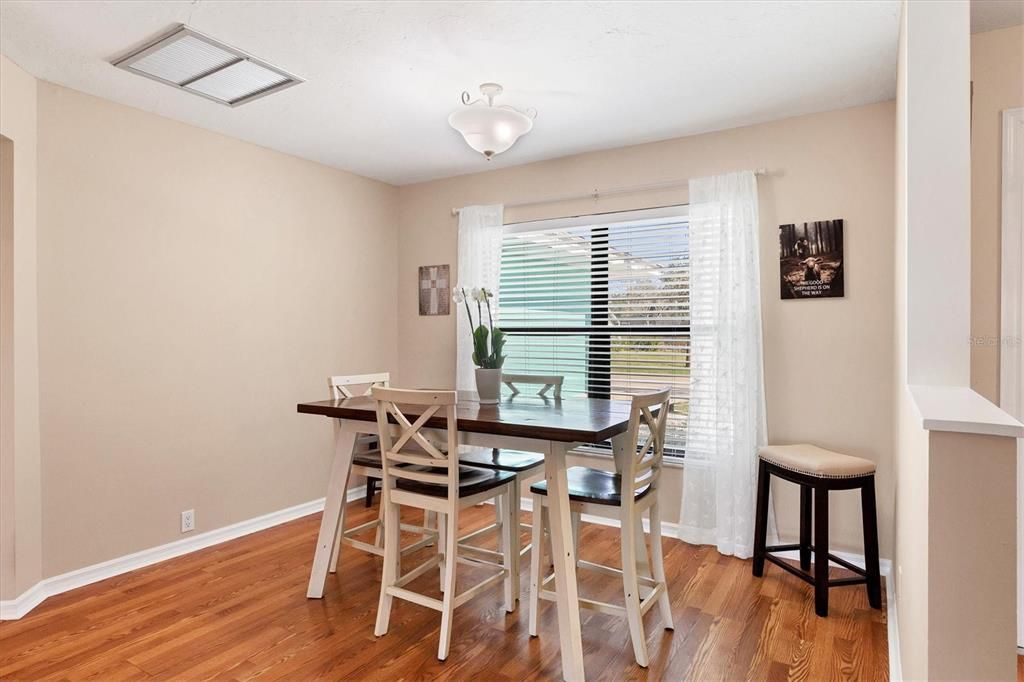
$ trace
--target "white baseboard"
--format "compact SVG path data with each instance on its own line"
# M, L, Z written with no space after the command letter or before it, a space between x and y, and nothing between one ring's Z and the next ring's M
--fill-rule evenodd
M19 620L48 597L218 544L322 511L325 502L324 497L234 524L69 572L42 580L13 600L0 601L0 620ZM350 502L363 498L365 494L365 486L349 489L346 500Z
M48 596L44 582L39 582L34 585L16 598L12 600L0 601L0 620L16 620L21 618L38 605Z
M895 589L895 581L890 572L886 576L887 622L887 630L889 653L890 682L902 682L903 678L900 650L899 630L897 614L897 607Z

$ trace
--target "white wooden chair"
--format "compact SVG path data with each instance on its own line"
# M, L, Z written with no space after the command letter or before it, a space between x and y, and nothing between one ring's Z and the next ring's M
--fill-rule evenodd
M502 382L511 390L513 396L518 395L520 391L516 384L525 385L540 385L543 387L536 394L545 398L548 391L553 389L553 397L560 400L562 386L564 382L564 376L558 375L538 375L512 374L502 373Z
M511 516L504 520L503 557L500 563L458 555L458 522L460 509L500 496L507 498L520 493L514 489L515 475L507 472L459 466L458 457L448 453L460 453L455 391L424 391L372 387L376 402L383 463L383 500L385 515L384 563L375 633L379 637L387 634L393 598L397 597L437 610L442 613L438 657L442 661L448 657L454 609L502 579L505 584L505 609L514 612L516 602L512 588L517 557L511 552ZM437 514L439 531L438 554L405 574L401 570L401 553L398 548L400 508L403 504ZM408 589L406 585L438 564L442 571L442 599L437 599ZM493 574L457 595L456 567L458 563L494 568ZM447 436L445 449L434 445L422 431L428 420L439 412L445 416ZM423 408L413 422L402 412L401 405ZM396 424L397 439L393 437L389 419Z
M368 553L383 556L383 521L384 505L380 504L377 519L346 530L339 526L330 563L330 573L336 573L341 544L346 544ZM373 386L388 386L390 381L389 372L358 375L343 375L331 376L328 381L332 399L337 400L370 395L370 391ZM373 435L361 434L356 439L351 468L353 473L366 477L368 488L372 479L379 480L383 477L378 437ZM423 539L404 548L403 553L414 551L433 542L437 532L416 526L406 525L402 529L423 534ZM376 531L373 545L354 537L365 532L373 527Z
M512 472L516 474L516 482L517 490L521 490L521 485L543 477L544 456L534 453L495 448L491 451L474 451L467 455L460 455L460 463L466 465ZM516 385L539 385L543 388L536 394L545 398L549 390L553 389L553 399L560 400L564 377L560 375L543 375L509 374L503 373L502 380L511 390L513 397L521 393ZM495 523L476 530L460 538L463 551L486 557L497 557L500 553L471 545L468 541L495 530L502 537L501 523L507 513L496 499L495 506ZM529 530L532 526L521 521L521 501L518 494L511 499L512 508L510 516L518 521L520 529ZM519 548L519 534L513 534L514 549L522 557L531 550L532 542ZM499 551L503 549L499 542Z
M567 470L570 506L576 516L599 507L618 506L621 531L621 570L579 559L577 567L622 577L626 606L579 598L580 606L627 618L636 664L647 668L648 658L642 617L657 601L665 629L674 630L664 572L658 494L669 402L669 389L656 392L634 396L626 441L627 451L621 459L622 474L584 467L572 467ZM539 599L555 600L555 592L545 588L555 576L543 577L545 544L542 539L547 523L547 481L532 486L534 512L532 530L531 578L529 632L532 637L537 635ZM648 575L648 560L642 521L643 511L648 511L650 520L652 576ZM643 446L638 446L642 427L647 433Z

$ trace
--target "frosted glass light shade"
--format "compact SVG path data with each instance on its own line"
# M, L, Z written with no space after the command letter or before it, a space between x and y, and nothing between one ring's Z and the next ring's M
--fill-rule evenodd
M529 116L509 108L498 106L478 106L465 106L449 116L449 124L462 135L469 146L489 159L496 154L506 151L523 135L529 132L533 126L533 121Z

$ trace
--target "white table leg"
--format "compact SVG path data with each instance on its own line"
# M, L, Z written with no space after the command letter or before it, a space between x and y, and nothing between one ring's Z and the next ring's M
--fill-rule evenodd
M545 475L547 483L556 596L563 678L573 682L584 679L583 654L576 571L576 562L570 516L566 467L566 453L572 444L552 442L545 458Z
M307 592L307 598L322 598L327 574L330 567L333 547L338 535L338 529L343 526L346 497L356 436L355 432L345 428L345 420L336 434L335 452L330 475L323 514Z

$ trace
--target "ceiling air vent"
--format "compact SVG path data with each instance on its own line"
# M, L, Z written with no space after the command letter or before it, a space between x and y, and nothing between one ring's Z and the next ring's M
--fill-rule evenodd
M228 106L235 107L303 82L300 78L185 26L180 26L143 47L113 62L115 66L178 88Z

